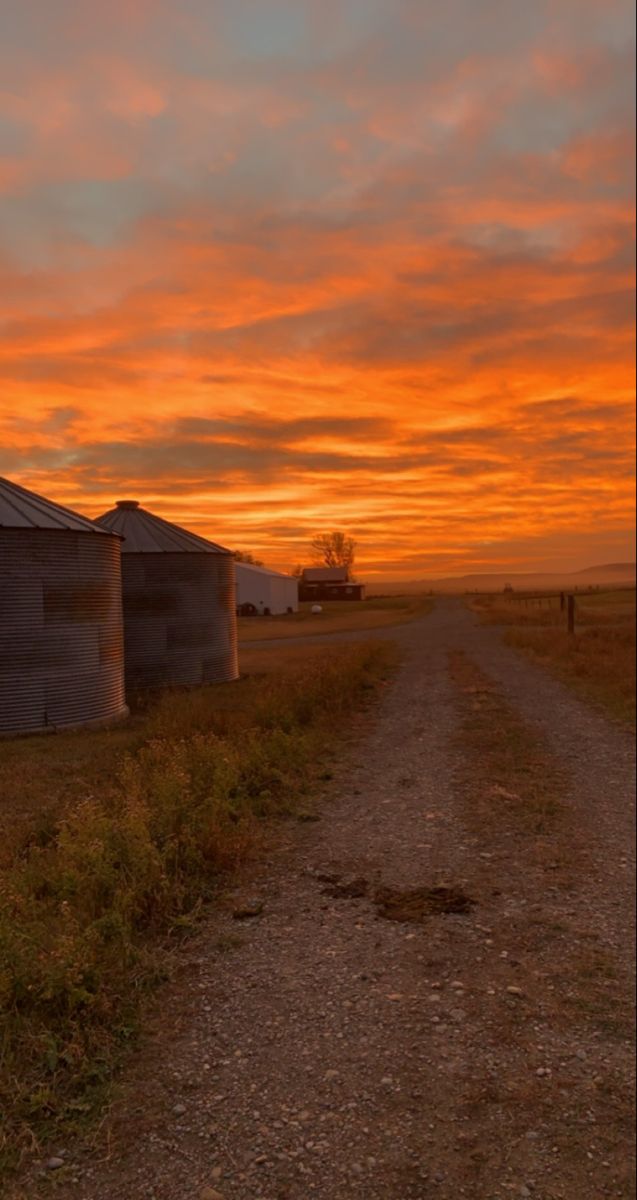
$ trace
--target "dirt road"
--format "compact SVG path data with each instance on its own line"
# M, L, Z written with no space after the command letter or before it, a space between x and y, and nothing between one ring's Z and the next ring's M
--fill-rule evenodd
M495 628L481 627L459 602L442 601L429 617L391 632L404 650L404 666L343 757L320 809L320 822L293 826L246 890L263 904L262 915L239 921L229 912L215 916L190 945L179 977L164 992L156 1022L130 1066L107 1134L91 1149L66 1147L66 1167L46 1173L46 1192L74 1200L458 1200L504 1200L511 1196L548 1200L626 1199L635 1193L630 1149L632 859L633 740L505 646Z

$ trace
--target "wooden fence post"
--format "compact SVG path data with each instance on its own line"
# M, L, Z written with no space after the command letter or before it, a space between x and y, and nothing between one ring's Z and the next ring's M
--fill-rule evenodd
M568 620L568 631L569 635L573 635L575 631L575 595L569 594L567 598L568 604L567 614Z

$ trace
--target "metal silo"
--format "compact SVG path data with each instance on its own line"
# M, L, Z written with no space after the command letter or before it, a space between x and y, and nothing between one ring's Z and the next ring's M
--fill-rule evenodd
M98 519L103 527L122 536L122 568L126 685L129 690L160 686L190 686L234 680L238 677L234 558L231 552L159 517L140 507L137 501L125 500Z
M39 732L106 722L125 716L123 623L122 619L120 539L97 524L0 477L0 734Z

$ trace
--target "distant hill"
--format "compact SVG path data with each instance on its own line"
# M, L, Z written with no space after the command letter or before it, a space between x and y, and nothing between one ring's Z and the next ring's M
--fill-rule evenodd
M636 563L613 563L594 566L574 572L554 573L516 573L512 572L467 574L463 576L425 579L410 581L386 583L370 583L367 589L369 594L379 593L392 594L428 591L455 592L478 591L488 592L502 590L508 583L516 590L538 590L573 589L593 586L630 585L635 583Z
M573 574L580 576L597 576L601 574L606 578L619 581L627 579L631 581L635 580L636 574L636 563L619 563L607 564L585 568Z

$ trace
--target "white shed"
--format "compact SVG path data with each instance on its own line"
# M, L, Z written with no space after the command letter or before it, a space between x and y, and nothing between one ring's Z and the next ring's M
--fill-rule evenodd
M237 609L246 604L252 605L261 615L267 610L274 615L298 610L298 580L293 577L261 567L241 562L235 562L236 582L236 597Z

